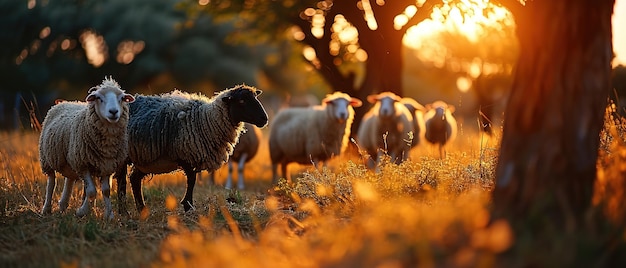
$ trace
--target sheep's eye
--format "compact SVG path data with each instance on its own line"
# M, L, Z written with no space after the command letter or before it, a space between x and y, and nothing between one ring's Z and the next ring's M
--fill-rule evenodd
M242 100L237 101L240 103L238 104L245 104L245 100L242 99Z

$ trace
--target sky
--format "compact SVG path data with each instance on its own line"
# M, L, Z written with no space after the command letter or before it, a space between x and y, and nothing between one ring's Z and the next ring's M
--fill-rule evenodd
M613 38L613 49L616 55L616 59L614 59L614 65L623 64L621 65L626 65L626 0L616 0L614 8L614 12L612 20Z

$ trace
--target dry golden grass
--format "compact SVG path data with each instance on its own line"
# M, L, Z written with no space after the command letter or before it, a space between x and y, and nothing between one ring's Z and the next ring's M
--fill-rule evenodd
M271 186L271 172L267 142L263 142L258 155L248 164L245 173L247 190L235 191L222 189L227 172L225 167L216 172L217 185L211 185L205 172L196 185L194 196L195 210L185 213L178 202L184 194L185 182L182 172L154 176L143 181L146 204L151 210L148 218L143 218L135 211L130 190L127 195L130 218L117 217L110 223L102 219L103 206L100 196L96 199L92 215L76 219L73 211L79 207L82 186L75 187L68 212L61 214L57 205L63 182L58 177L52 216L39 214L45 194L45 180L38 163L37 134L25 132L0 134L0 202L2 209L0 216L0 267L56 267L60 266L79 267L195 266L210 267L431 267L440 266L463 267L526 266L575 265L579 259L574 258L559 262L558 256L546 261L533 242L514 237L508 222L492 222L489 214L490 192L493 186L499 135L487 136L466 126L460 128L460 134L451 146L445 159L438 159L438 150L424 146L414 149L408 162L398 165L382 162L379 173L367 170L359 154L347 154L330 161L327 167L318 169L292 164L289 168L296 183L289 185L284 180L275 186ZM599 164L599 179L595 202L618 222L623 219L625 161L624 122L609 123L603 135ZM624 233L619 233L611 250L625 249ZM116 191L112 191L112 199L117 209ZM559 232L546 239L559 239ZM564 245L566 252L577 245ZM622 191L614 189L615 185L622 186Z

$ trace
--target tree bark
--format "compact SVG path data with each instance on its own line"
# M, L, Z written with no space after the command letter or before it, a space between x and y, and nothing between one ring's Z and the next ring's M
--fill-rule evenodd
M612 54L611 17L613 10L614 0L589 1L543 0L539 1L527 1L523 7L515 1L502 1L514 14L517 26L517 34L520 44L520 52L505 118L502 140L496 174L496 184L494 192L494 214L514 219L525 219L533 215L540 215L556 221L557 226L562 226L572 231L579 227L585 212L590 208L596 171L600 132L603 125L603 115L609 91Z

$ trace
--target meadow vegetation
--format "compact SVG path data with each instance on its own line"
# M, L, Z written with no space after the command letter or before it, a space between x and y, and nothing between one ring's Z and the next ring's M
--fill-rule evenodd
M194 195L195 208L185 214L179 201L184 194L185 180L182 172L153 176L144 183L144 193L150 212L147 216L136 212L129 192L130 215L107 222L103 219L100 192L92 214L80 219L73 216L82 196L82 185L75 186L68 212L60 214L57 203L62 187L57 186L52 215L40 215L45 189L45 178L39 167L37 147L38 132L14 132L0 134L0 267L88 267L186 266L225 267L444 267L576 266L582 264L605 266L607 256L626 249L624 190L626 173L626 121L609 108L599 153L597 186L594 201L598 211L607 215L607 223L588 233L614 234L608 241L606 236L581 234L589 243L569 243L562 230L556 228L542 237L530 236L516 237L511 223L491 218L490 207L499 142L499 130L491 136L478 132L470 122L459 128L459 136L449 149L446 159L439 159L438 148L425 146L414 148L409 161L396 165L383 158L378 174L367 169L362 156L352 151L331 161L326 167L290 166L294 183L289 185L284 179L272 186L266 133L257 157L248 164L245 176L247 189L242 191L226 190L222 186L226 176L226 168L217 171L217 185L211 185L205 172L197 184ZM542 252L541 242L562 240L562 254L558 257L551 252Z

